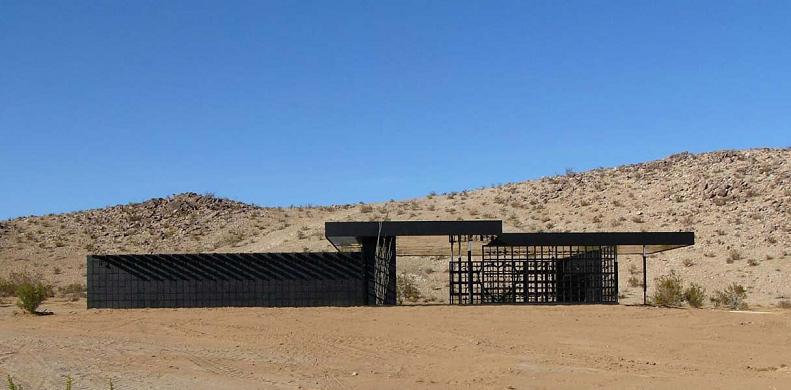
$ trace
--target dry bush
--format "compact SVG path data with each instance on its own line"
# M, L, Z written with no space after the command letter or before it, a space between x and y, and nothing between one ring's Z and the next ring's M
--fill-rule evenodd
M640 224L645 222L643 218L644 217L637 215L639 216L633 216L631 219L631 221L635 223L639 223Z
M778 308L787 309L791 309L791 300L779 300L776 305Z
M654 303L653 304L658 306L673 307L681 306L684 300L683 280L672 270L670 274L661 276L655 279L656 288L650 302Z
M731 250L726 261L729 264L742 259L742 254L738 250L734 249L732 250Z
M215 248L218 248L224 246L234 246L244 240L244 235L241 231L234 229L225 232L214 244Z
M23 387L20 385L15 383L12 378L11 375L7 375L7 390L23 390ZM65 382L65 390L72 390L73 380L71 376L67 374ZM112 390L115 388L111 379L109 382L109 389Z
M36 314L39 306L47 297L48 287L42 283L24 283L19 286L16 291L16 295L18 299L17 306L26 311L32 314Z
M757 260L752 258L747 260L747 264L751 266L756 266L760 264L761 263Z
M683 226L687 226L688 227L693 226L696 222L694 216L695 215L689 214L682 218L680 222L681 222Z
M684 259L683 262L682 262L685 267L691 267L695 265L695 264L694 260L690 259Z
M298 230L297 234L297 238L300 240L304 240L308 238L309 236L306 230L302 229Z
M363 213L370 213L374 211L374 210L373 206L369 205L361 205L360 208L360 212Z
M72 283L57 289L60 295L67 298L72 301L76 301L82 298L86 297L86 289L85 285L78 283Z
M422 296L417 286L413 276L404 274L402 274L397 276L396 286L397 294L397 298L398 304L402 304L406 301L411 302L417 302Z
M745 300L747 296L747 292L745 288L734 281L723 290L713 292L715 293L709 298L715 307L724 307L736 310L746 309L747 307Z
M630 287L638 287L642 286L642 281L637 277L633 275L629 277L627 281L627 285Z
M698 308L702 307L706 296L705 288L695 283L691 283L684 291L684 299L691 307Z
M54 296L54 288L39 275L25 271L21 272L12 272L5 278L0 277L0 297L7 297L16 296L16 293L19 287L23 285L36 285L40 284L44 286L46 291L46 296L50 297Z

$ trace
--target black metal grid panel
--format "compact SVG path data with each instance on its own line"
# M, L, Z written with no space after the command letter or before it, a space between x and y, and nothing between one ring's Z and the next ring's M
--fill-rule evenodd
M195 307L250 306L346 306L363 304L362 260L360 254L324 253L246 253L240 254L111 255L87 257L88 308Z
M450 303L455 304L520 303L534 304L551 303L618 303L616 246L482 246L482 257L481 261L453 260L449 263L450 291Z
M378 239L378 245L376 237L367 237L362 240L362 254L365 265L365 273L364 278L366 285L365 290L367 294L364 299L366 305L394 305L397 303L396 284L396 237L392 236L383 236Z

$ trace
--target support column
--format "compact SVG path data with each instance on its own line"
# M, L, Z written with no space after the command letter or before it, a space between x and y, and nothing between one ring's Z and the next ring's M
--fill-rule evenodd
M450 253L448 269L449 269L449 301L451 304L458 303L453 299L456 297L455 292L456 285L456 281L454 278L454 274L461 270L454 266L454 241L452 236L449 236L450 248Z
M644 305L647 305L647 266L646 251L646 247L644 244L642 250L643 272L643 301Z
M364 267L364 278L363 287L365 295L363 301L367 305L397 305L396 280L396 237L392 236L383 236L378 239L375 237L366 237L362 238L362 252Z
M472 267L472 242L469 236L468 237L467 263L468 275L468 303L471 304L473 303L473 283L472 278L473 274Z

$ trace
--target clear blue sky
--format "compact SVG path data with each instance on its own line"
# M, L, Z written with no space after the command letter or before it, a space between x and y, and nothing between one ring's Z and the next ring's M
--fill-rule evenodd
M566 168L581 170L660 158L676 152L791 145L791 1L698 1L568 1L470 2L448 1L328 1L248 2L194 1L36 2L0 1L0 219L98 207L188 191L205 192L264 205L322 204L399 199L562 173Z

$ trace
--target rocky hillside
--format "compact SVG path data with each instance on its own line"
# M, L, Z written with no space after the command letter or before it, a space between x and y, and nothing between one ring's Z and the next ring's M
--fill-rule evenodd
M189 193L132 204L65 214L18 218L0 222L0 275L22 270L38 272L56 284L84 282L86 253L331 250L323 235L324 220L428 219L502 218L508 231L574 231L695 230L697 245L651 257L649 272L651 278L675 270L687 280L701 283L711 292L734 280L749 288L751 305L771 305L791 297L791 161L791 148L714 152L695 155L683 152L661 160L612 168L607 168L459 192L429 195L418 199L380 203L316 207L271 208L255 206L212 196ZM412 274L428 300L442 301L447 298L445 259L405 259L400 264L401 272ZM639 272L632 266L640 259L625 257L621 259L621 287L625 303L637 300L639 288L628 280Z

